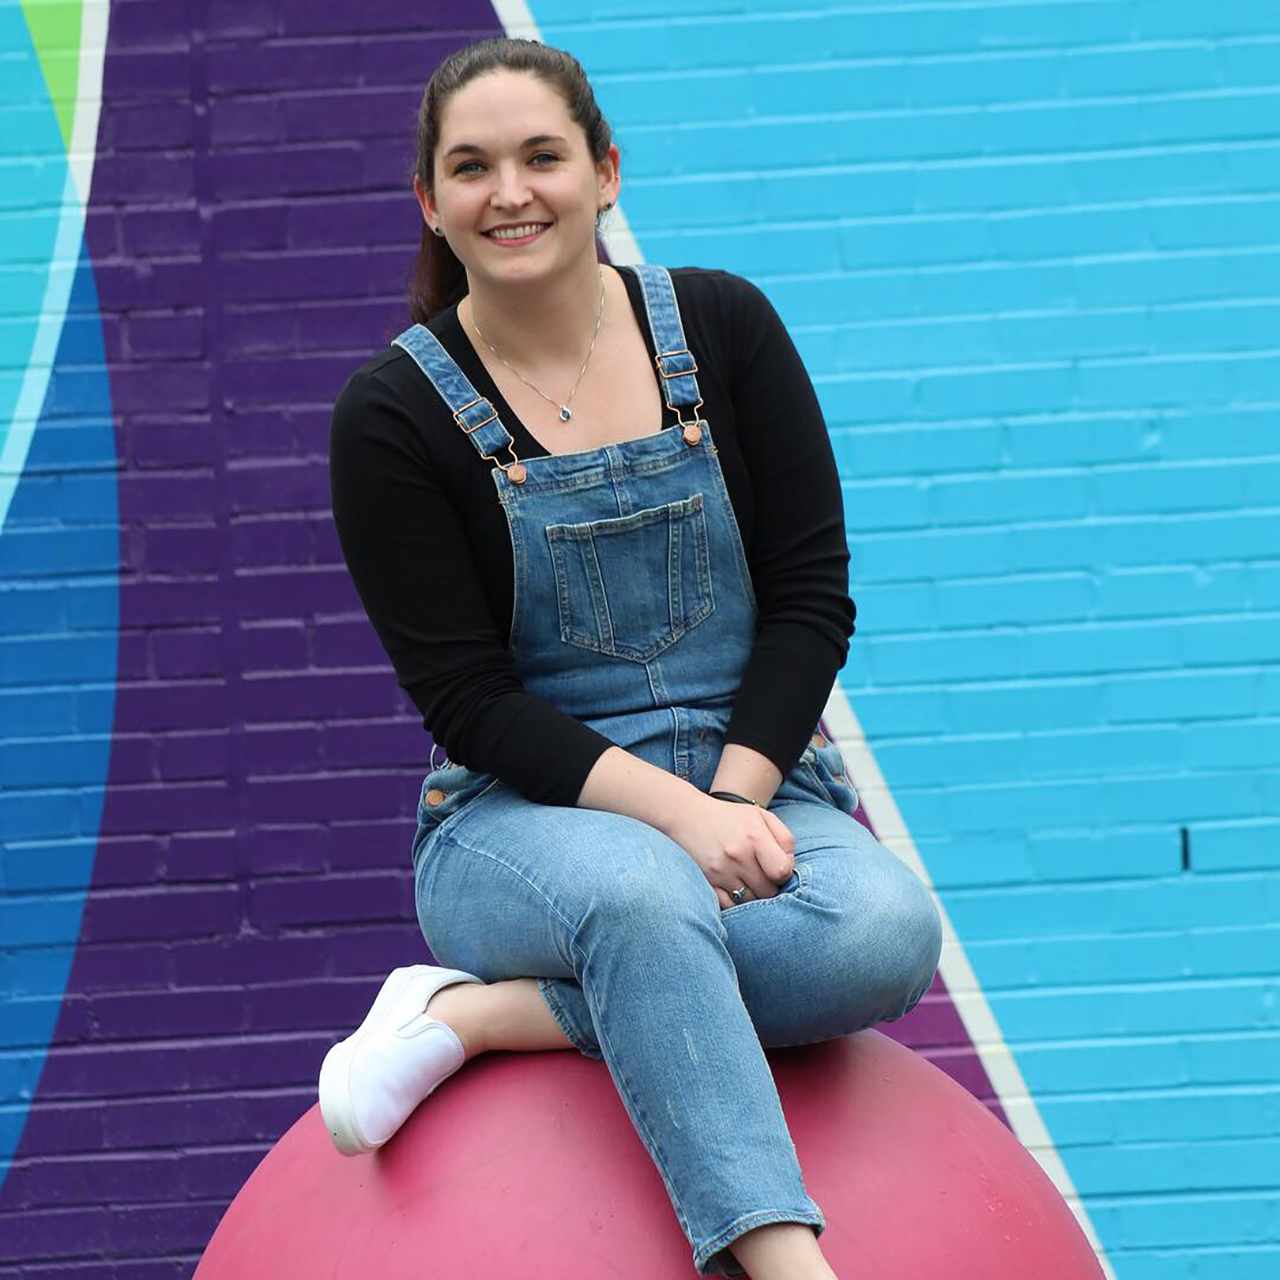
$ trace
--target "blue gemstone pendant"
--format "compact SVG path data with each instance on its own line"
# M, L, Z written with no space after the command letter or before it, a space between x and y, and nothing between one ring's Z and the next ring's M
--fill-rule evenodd
M572 416L571 410L566 406L561 406L559 415L561 420L566 422L570 420Z

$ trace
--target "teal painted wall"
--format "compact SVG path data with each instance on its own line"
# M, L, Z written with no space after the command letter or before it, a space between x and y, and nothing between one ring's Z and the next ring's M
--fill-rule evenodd
M622 204L646 260L721 267L751 276L775 301L815 379L843 476L858 631L841 681L998 1021L1120 1280L1280 1275L1280 303L1280 6L1273 3L844 4L831 11L779 4L614 5L588 25L577 1L532 5L543 38L580 56L623 146Z

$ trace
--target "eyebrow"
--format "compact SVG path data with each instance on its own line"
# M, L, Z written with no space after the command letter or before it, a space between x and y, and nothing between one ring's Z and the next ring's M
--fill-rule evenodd
M568 139L560 135L539 134L528 138L522 143L522 149L555 141L567 143ZM447 160L456 154L465 153L473 153L484 154L484 148L478 145L469 143L459 143L452 147L444 154L443 159Z

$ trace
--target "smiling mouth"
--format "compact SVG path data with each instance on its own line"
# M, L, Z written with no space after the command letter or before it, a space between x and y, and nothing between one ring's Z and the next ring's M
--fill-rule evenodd
M506 243L519 243L530 240L539 235L550 226L550 224L536 223L522 225L533 229L521 235L513 235L509 233L500 235L493 231L482 233L488 238L495 241Z

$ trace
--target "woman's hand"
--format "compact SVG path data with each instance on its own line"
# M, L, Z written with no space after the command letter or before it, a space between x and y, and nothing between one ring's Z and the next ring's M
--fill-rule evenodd
M795 838L783 822L767 809L713 798L699 791L683 798L663 831L687 851L715 890L722 910L736 904L729 893L745 884L751 892L742 901L776 896L779 886L793 874Z

